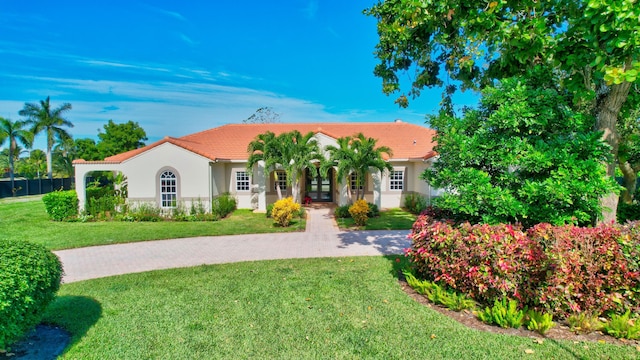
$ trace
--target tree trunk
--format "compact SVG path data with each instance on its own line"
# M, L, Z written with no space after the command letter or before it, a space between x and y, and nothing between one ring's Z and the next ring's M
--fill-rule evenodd
M13 151L15 150L16 146L15 139L11 139L11 140L9 148L9 154L10 174L10 183L11 189L15 197L15 193L13 189L15 188L14 179L14 164Z
M624 185L625 189L622 194L622 201L627 204L631 204L634 198L634 195L636 191L637 177L637 171L628 162L624 162L620 161L619 166L623 174Z
M48 177L51 181L52 177L52 156L51 149L50 145L47 149L46 157L47 165L47 171Z
M292 175L291 183L292 185L292 191L293 201L296 203L300 203L300 183L299 178L300 180L301 176L299 176L294 172Z
M624 83L611 85L610 90L603 96L596 109L596 129L603 132L603 140L611 146L612 158L606 165L608 176L614 177L617 164L617 160L619 140L619 136L616 129L616 124L621 108L628 96L631 84L628 82L622 82ZM600 199L600 203L603 208L602 218L601 222L608 223L615 222L617 206L619 197L616 193L612 192L604 196Z
M277 194L278 198L278 200L281 200L282 198L282 193L281 189L279 185L279 180L277 171L274 171L274 176L276 187Z

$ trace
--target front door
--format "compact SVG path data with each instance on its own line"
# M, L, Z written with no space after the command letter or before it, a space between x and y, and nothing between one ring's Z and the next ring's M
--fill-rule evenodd
M329 169L326 180L319 175L319 170L316 168L307 168L306 189L306 196L309 196L313 202L333 202L333 169Z

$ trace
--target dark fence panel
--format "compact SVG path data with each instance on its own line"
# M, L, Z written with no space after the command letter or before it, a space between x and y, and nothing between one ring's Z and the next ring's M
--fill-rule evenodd
M74 177L70 178L55 178L51 180L47 179L18 179L14 180L15 196L37 195L44 194L61 189L66 190L74 189ZM4 179L0 183L0 198L10 197L14 196L11 186L11 181Z

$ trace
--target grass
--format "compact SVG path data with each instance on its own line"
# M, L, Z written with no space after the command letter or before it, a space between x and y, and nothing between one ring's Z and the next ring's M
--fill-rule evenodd
M372 257L278 260L185 268L119 276L63 285L57 298L47 310L45 321L63 326L73 334L71 342L62 359L238 359L261 358L298 359L509 359L522 357L529 359L633 359L640 355L635 347L547 340L539 344L528 338L472 330L437 312L414 301L402 291L395 276L396 257Z
M43 203L39 197L25 201L0 201L0 238L27 240L42 244L48 248L54 250L120 243L176 238L203 236L282 232L304 231L307 222L303 219L295 219L289 228L282 228L274 224L273 220L266 218L265 214L254 213L249 210L237 210L228 217L220 221L210 222L126 222L115 221L109 222L89 222L85 223L71 222L56 222L49 220Z
M380 216L369 219L365 227L356 227L352 218L335 218L340 229L348 229L357 228L363 230L400 230L411 229L413 224L416 220L416 216L400 208L395 208L379 212Z

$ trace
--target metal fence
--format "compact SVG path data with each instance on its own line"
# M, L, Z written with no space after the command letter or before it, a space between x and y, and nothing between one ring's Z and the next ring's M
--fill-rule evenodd
M7 179L2 179L0 182L0 198L3 198L15 196L21 196L45 194L51 192L62 189L67 190L73 189L75 182L73 177L69 178L39 179L24 179L22 178L14 180L14 190L11 186L11 182Z

